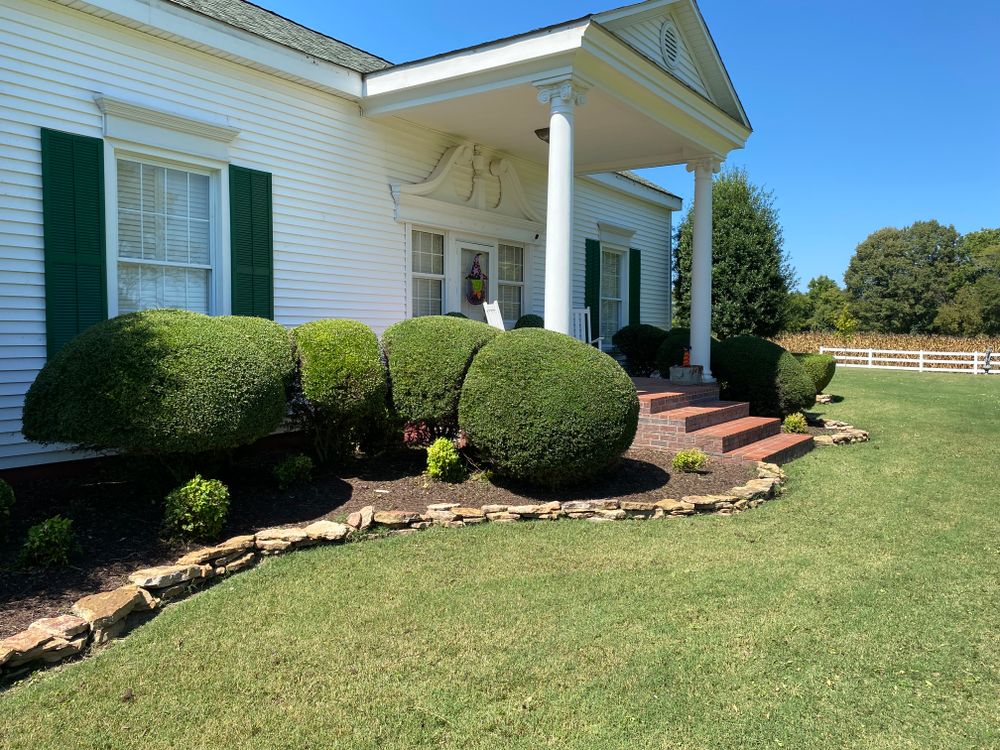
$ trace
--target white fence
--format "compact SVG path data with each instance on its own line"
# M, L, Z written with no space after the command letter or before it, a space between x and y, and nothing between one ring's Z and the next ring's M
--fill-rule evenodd
M848 367L900 370L914 370L920 372L950 372L1000 375L1000 352L990 355L986 352L954 352L860 349L829 347L820 347L820 352L834 356L839 366Z

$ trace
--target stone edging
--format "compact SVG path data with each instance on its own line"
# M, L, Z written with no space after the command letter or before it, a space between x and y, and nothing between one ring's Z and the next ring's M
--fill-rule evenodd
M585 519L595 523L627 519L658 519L708 513L728 516L756 507L780 494L786 475L777 465L757 462L757 477L723 495L688 496L652 502L606 500L551 502L526 505L486 505L476 509L448 503L429 505L425 513L398 511L375 511L371 505L349 515L346 525L323 519L302 528L272 528L241 536L185 554L173 564L138 570L129 576L130 583L113 590L85 596L73 605L71 614L37 620L25 630L0 641L0 679L5 682L39 667L54 664L102 645L122 635L142 619L148 619L167 604L198 591L206 582L251 568L264 557L281 554L298 548L413 533L432 526L461 527L487 522L506 523L528 520Z
M830 420L823 418L810 419L810 424L830 430L832 434L814 436L814 442L818 445L842 445L869 441L869 431L858 429L851 424L837 420Z

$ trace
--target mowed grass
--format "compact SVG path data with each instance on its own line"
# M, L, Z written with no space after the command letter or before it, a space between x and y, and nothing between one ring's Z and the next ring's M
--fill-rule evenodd
M817 450L789 466L790 489L782 499L737 517L595 524L576 522L493 525L307 551L272 560L175 606L100 654L37 676L0 696L0 747L35 748L699 748L992 748L1000 741L1000 378L841 371L830 388L845 400L825 408L828 416L850 420L872 432L871 444Z

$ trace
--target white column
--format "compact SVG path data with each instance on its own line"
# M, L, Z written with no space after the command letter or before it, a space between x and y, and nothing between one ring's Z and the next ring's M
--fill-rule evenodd
M720 170L720 160L708 158L688 163L687 170L695 174L693 218L693 251L691 277L691 364L703 366L704 381L714 382L710 367L712 303L712 193L713 175Z
M547 329L567 334L571 332L572 286L572 241L574 174L574 122L573 115L575 107L584 103L583 87L577 81L566 79L561 81L536 83L539 101L550 105L545 261L544 322Z

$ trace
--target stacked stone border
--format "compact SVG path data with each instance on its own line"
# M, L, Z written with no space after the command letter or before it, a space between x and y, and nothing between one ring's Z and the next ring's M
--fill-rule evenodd
M844 445L870 441L869 431L862 430L849 423L837 420L831 420L823 418L809 419L810 424L828 430L829 434L814 436L814 442L818 445Z
M255 566L261 559L305 547L375 539L383 536L415 533L435 525L454 528L490 522L505 523L534 520L581 519L599 523L630 519L653 520L702 514L731 515L757 507L781 493L786 474L775 464L758 462L757 477L725 494L688 496L654 502L606 500L551 502L520 505L493 504L475 508L446 503L430 505L425 512L377 511L371 505L349 515L346 524L323 520L298 528L269 528L252 535L237 536L220 543L187 553L173 564L138 570L131 574L127 585L81 598L72 606L72 613L35 621L26 630L0 641L0 682L10 682L39 667L55 664L103 645L151 617L168 604L194 593L209 583Z

